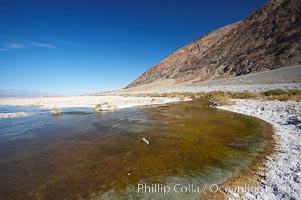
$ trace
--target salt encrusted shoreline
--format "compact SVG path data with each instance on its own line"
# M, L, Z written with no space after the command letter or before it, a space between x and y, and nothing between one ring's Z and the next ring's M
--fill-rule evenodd
M0 106L19 106L23 107L30 106L49 109L52 109L51 113L54 115L59 115L61 112L60 108L94 108L96 112L109 111L113 111L118 109L141 106L154 105L164 104L181 101L188 100L192 100L188 98L181 98L153 97L135 97L113 96L71 96L69 97L50 97L28 98L0 98ZM29 115L29 113L20 112L18 113L0 113L0 119L6 119L13 118L24 117Z
M113 96L68 96L66 97L48 97L26 98L0 98L0 106L32 106L36 107L52 109L57 108L94 108L97 104L101 104L106 103L113 106L117 109L124 108L139 106L152 105L159 104L163 104L180 101L179 98L155 97L135 97Z
M229 106L220 106L217 108L257 117L272 124L275 130L275 135L277 143L275 149L275 157L267 157L267 162L263 165L268 169L258 182L257 192L247 192L242 195L233 192L229 194L228 199L236 199L240 198L245 199L297 199L301 197L301 109L301 102L291 101L277 101L255 100L234 100L236 104ZM122 108L136 106L157 104L161 104L179 101L181 99L175 98L145 97L131 97L109 96L79 96L77 97L56 97L34 98L6 98L0 99L0 105L23 106L34 106L46 108L86 107L93 107L97 104L107 102L113 105L117 108ZM5 118L26 116L27 113L1 113L0 118Z
M29 113L23 112L17 112L15 113L0 113L0 119L4 119L15 118L24 117L29 115Z
M245 199L299 199L301 196L301 123L301 102L289 101L281 102L283 101L246 100L238 99L240 100L234 100L236 104L229 106L220 106L217 108L221 109L231 111L256 117L266 121L273 125L275 132L276 143L275 152L275 156L271 157L267 157L267 162L263 165L268 169L261 177L256 188L256 192L247 192L241 195L234 192L228 195L228 199L236 199L240 198Z

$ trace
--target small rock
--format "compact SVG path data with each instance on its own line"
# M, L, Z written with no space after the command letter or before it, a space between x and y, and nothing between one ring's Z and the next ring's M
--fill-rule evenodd
M266 185L266 181L265 181L261 179L259 181L261 185Z
M53 114L52 115L56 116L61 115L61 110L58 108L53 109L55 110L49 111Z
M295 176L293 180L297 183L300 183L300 177L296 176Z
M112 105L111 105L108 103L101 103L103 104L99 104L95 105L95 108L94 109L96 112L101 111L112 111L116 110L116 107Z
M142 140L142 141L146 143L148 145L150 143L144 136Z

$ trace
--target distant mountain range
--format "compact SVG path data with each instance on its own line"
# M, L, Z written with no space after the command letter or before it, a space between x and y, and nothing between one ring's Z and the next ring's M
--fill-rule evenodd
M271 0L244 20L218 29L196 40L177 50L165 59L148 70L127 86L129 88L143 85L159 81L172 80L176 83L193 82L201 82L206 80L210 80L237 76L295 65L301 64L301 0Z
M2 89L4 90L0 90L0 97L35 97L52 96L58 96L57 94L49 93L50 92L36 91L23 90L9 89Z

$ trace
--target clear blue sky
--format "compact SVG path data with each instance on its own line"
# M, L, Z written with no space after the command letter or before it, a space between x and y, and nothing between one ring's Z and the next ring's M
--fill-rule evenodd
M217 28L243 19L253 12L266 2L266 0L253 0L249 1L235 0L210 0L206 2L199 0L108 0L104 1L76 0L65 1L49 0L40 0L34 1L26 0L0 0L0 89L16 89L39 90L69 95L101 91L125 87L130 82L153 65L157 63L174 51L191 41Z

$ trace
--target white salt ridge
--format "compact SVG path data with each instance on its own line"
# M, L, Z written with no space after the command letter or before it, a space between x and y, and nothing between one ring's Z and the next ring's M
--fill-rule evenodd
M29 113L23 112L16 112L14 113L0 113L0 119L4 119L15 118L24 117L29 115Z
M178 98L156 97L135 97L113 96L70 96L68 97L49 97L27 98L0 98L0 106L33 106L43 108L55 109L64 108L94 108L98 104L102 104L107 103L112 106L113 106L117 109L124 108L149 105L164 104L173 102L182 101ZM191 100L187 98L186 100Z
M257 117L272 124L275 130L275 136L277 143L275 150L275 157L267 157L267 162L263 165L267 168L267 172L264 173L262 177L258 182L257 192L247 192L239 197L243 199L300 199L301 195L301 120L301 103L294 101L275 101L253 100L235 100L236 104L229 106L219 106L218 108ZM230 193L227 198L230 199L237 199L238 194Z

